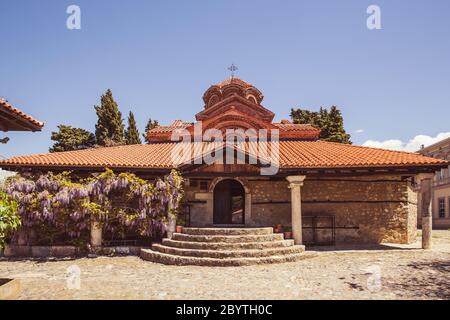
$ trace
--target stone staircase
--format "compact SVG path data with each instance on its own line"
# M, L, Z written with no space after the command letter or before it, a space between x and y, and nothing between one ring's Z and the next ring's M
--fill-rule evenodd
M151 249L141 249L140 255L142 259L154 262L173 265L225 266L239 266L272 263L290 262L299 260L303 258L304 246L294 245L294 240L285 240L282 234L273 234L273 228L183 228L183 233L174 233L172 239L163 239L162 244L153 244Z

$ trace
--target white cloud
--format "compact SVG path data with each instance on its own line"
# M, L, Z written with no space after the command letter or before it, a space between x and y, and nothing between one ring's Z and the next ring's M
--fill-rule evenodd
M383 141L369 140L363 143L363 146L386 149L404 151L414 152L418 151L423 144L426 147L442 140L450 137L450 132L443 132L434 137L429 136L425 135L418 135L406 142L396 139L392 139Z
M354 132L356 133L364 133L364 129L359 129Z

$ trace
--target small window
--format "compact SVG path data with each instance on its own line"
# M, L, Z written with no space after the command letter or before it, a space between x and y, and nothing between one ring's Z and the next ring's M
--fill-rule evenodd
M247 95L247 99L254 103L255 104L257 104L257 99L252 95Z
M218 95L214 95L209 99L208 106L209 107L210 107L218 103L219 101L220 103L220 99Z
M197 188L198 186L198 181L196 180L190 180L189 183L190 187Z
M445 218L446 209L445 206L445 199L443 198L439 198L438 201L438 208L439 218Z
M200 181L200 189L203 191L207 191L208 189L208 182L206 181Z

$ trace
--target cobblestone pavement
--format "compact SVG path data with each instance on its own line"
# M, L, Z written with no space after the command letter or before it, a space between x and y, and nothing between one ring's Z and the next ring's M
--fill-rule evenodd
M20 278L22 285L21 299L450 299L450 231L439 231L434 233L434 249L429 251L418 250L419 244L404 247L378 246L369 249L361 247L341 247L312 249L305 253L308 258L294 263L240 267L213 267L169 266L143 261L137 257L106 257L59 260L34 261L30 260L0 260L0 277ZM77 268L81 271L80 282L76 281Z

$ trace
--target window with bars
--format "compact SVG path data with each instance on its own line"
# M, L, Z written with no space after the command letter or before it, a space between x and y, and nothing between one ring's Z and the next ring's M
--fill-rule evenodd
M445 198L439 198L438 201L438 210L439 218L445 218L446 209L445 204Z
M207 191L208 189L208 181L200 181L200 190L203 191Z

